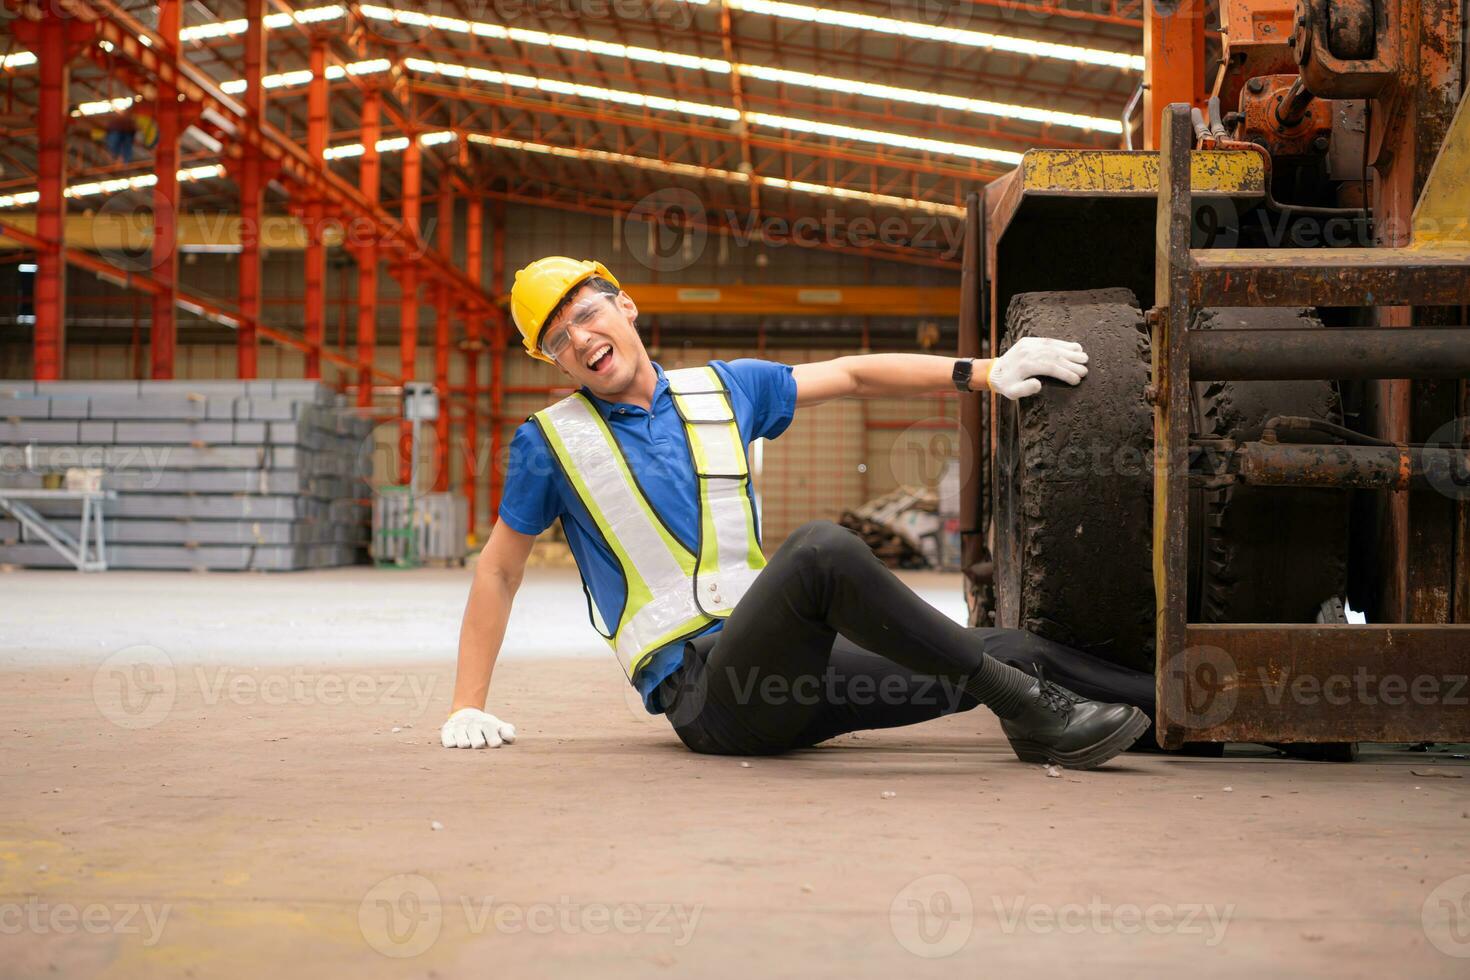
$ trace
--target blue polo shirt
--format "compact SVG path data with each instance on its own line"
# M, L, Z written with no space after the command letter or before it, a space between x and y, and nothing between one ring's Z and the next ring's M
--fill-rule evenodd
M617 558L562 471L536 423L530 419L517 428L510 447L499 517L517 532L537 536L560 518L587 592L610 632L620 620L626 597L626 585ZM699 513L698 490L683 425L676 411L662 367L654 363L657 381L650 411L632 404L606 402L582 388L605 421L652 505L672 534L691 552L697 552ZM731 392L734 413L745 447L758 438L776 438L787 428L794 414L797 391L790 365L757 359L710 362ZM683 642L665 646L648 659L632 679L650 713L662 713L655 689L681 662ZM719 619L703 632L719 630L725 621Z

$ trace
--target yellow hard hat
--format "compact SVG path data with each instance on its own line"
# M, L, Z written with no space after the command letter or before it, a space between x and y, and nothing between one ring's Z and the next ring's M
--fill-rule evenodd
M605 266L594 260L579 261L563 256L550 256L535 261L516 272L511 295L511 311L513 319L522 336L524 349L532 357L552 363L540 350L539 342L547 317L569 293L590 278L599 277L619 286L618 282Z

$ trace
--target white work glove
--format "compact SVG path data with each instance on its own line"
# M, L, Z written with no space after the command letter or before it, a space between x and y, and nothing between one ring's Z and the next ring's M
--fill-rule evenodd
M1018 340L1002 355L993 361L987 378L989 388L1011 401L1037 393L1043 387L1039 376L1049 376L1076 386L1087 373L1086 363L1089 358L1079 343L1048 338L1025 337Z
M441 728L441 743L446 748L496 748L504 744L513 744L516 739L515 726L481 710L468 707L454 711Z

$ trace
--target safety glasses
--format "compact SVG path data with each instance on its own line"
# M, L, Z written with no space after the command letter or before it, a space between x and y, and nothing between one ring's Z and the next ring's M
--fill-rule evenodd
M557 325L547 331L542 341L541 350L549 358L555 361L571 342L571 327L584 328L590 325L601 313L605 306L605 301L616 298L609 294L599 293L578 302L569 308L559 317Z

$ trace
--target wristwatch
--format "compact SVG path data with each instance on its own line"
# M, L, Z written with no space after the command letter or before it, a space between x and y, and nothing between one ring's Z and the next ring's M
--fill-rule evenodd
M957 389L961 392L968 392L973 370L973 359L960 359L955 361L952 372L952 379Z

